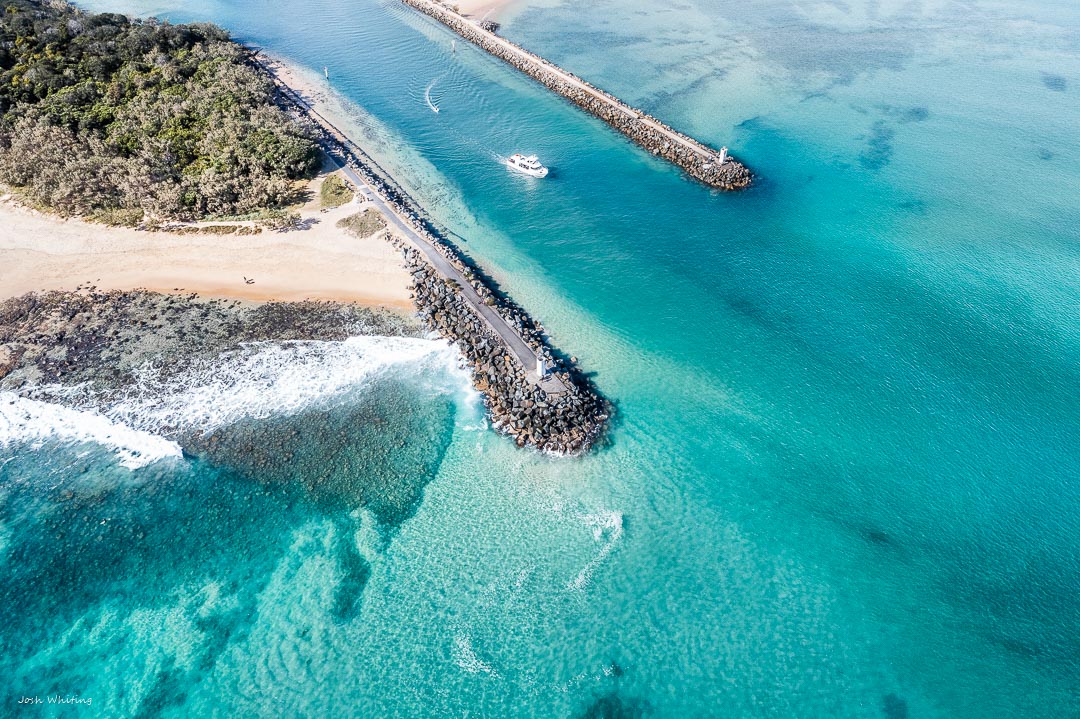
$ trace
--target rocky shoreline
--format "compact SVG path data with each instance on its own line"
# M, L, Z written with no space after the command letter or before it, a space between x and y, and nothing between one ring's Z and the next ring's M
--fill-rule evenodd
M357 335L422 336L427 329L457 344L476 389L482 393L493 427L519 445L569 456L585 452L602 437L612 408L575 365L576 359L563 356L548 343L543 327L499 289L483 271L444 237L404 191L362 151L321 119L298 97L282 88L281 102L297 113L330 154L351 168L451 266L457 279L451 279L411 244L386 236L402 253L402 262L412 277L411 294L420 320L348 303L306 301L253 304L221 299L202 299L196 294L162 294L143 290L103 292L88 284L73 291L36 292L0 302L0 389L35 399L43 386L83 387L101 403L124 391L148 365L165 378L251 341L340 340ZM485 312L494 312L528 348L526 358L537 362L540 373L523 365L477 306ZM466 283L473 303L465 301Z
M654 155L666 159L705 184L728 192L747 188L752 183L752 175L747 167L722 151L718 151L679 132L640 110L629 106L613 96L504 38L496 38L493 31L478 26L452 10L427 0L401 0L406 4L444 24L465 39L514 67L603 121ZM567 82L563 76L568 76L573 82ZM581 83L585 89L572 83Z
M142 290L101 292L90 286L71 292L56 291L29 294L0 302L0 388L33 397L35 388L50 384L69 386L86 384L96 396L105 399L131 385L140 370L150 364L166 375L177 375L192 365L253 341L342 340L355 335L421 336L424 330L411 318L389 311L336 302L272 302L255 305L232 300L202 299L195 294L169 295Z
M519 447L530 446L546 452L571 455L584 453L602 436L612 409L592 384L576 367L574 358L565 357L548 344L542 326L494 284L481 268L444 237L403 189L365 153L305 101L271 74L281 91L281 101L307 120L327 153L349 167L403 219L413 231L445 258L485 306L495 311L515 331L546 370L542 378L523 366L488 322L465 301L458 282L440 273L425 257L408 243L395 242L402 252L405 265L413 277L412 296L421 318L429 329L457 344L471 369L474 386L482 393L494 428L512 438ZM252 61L269 72L255 56Z

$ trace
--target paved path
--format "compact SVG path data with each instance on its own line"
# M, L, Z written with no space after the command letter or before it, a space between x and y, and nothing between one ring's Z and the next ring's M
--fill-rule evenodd
M428 241L420 235L376 192L353 169L334 158L350 181L357 187L364 189L364 194L388 220L402 237L411 243L441 275L457 282L460 288L460 294L477 315L482 317L529 373L536 373L538 359L517 331L497 312L483 302L472 285L462 273Z
M327 148L327 154L349 179L379 210L405 240L414 246L441 275L456 282L460 289L459 294L478 316L482 318L525 369L530 381L536 383L548 394L556 394L568 391L563 382L554 375L539 377L537 373L538 361L536 356L515 327L494 309L483 302L470 282L433 244L417 232L392 206L331 148ZM282 83L278 78L282 88L302 107L306 109L310 117L326 129L347 149L361 150L295 91Z
M719 153L687 137L672 131L650 117L634 110L621 101L589 85L555 65L509 41L481 27L479 23L454 12L450 9L427 0L407 0L411 4L428 6L439 12L445 12L470 25L470 29L484 36L521 59L540 66L558 77L565 82L585 92L646 125L676 143L711 160L719 160Z
M345 174L356 187L364 189L364 193L407 241L424 254L429 263L442 275L458 283L460 295L477 315L481 317L514 355L525 369L531 381L537 382L547 394L557 394L567 391L564 383L557 377L550 375L539 377L537 371L538 363L536 355L514 327L498 312L483 302L470 282L457 268L426 239L420 235L376 192L353 169L334 158Z

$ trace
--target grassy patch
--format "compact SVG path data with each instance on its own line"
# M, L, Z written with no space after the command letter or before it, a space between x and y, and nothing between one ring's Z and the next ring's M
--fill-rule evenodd
M241 225L210 225L206 226L192 226L170 227L158 228L162 231L180 235L215 235L219 236L232 235L251 235L260 234L262 231L262 227Z
M324 208L333 208L338 207L351 201L354 197L354 193L343 179L336 175L331 175L326 178L321 187L320 192L320 197L321 203Z
M338 221L337 226L346 230L355 236L362 238L370 236L376 232L385 228L386 224L382 216L376 210L369 208L361 212L349 216Z
M270 210L261 219L257 220L257 224L262 227L277 231L285 231L295 229L299 227L301 223L301 218L299 213L285 210Z
M86 219L91 222L116 227L120 226L129 227L136 227L144 218L144 212L140 209L132 209L110 208L108 209L100 209L90 214Z

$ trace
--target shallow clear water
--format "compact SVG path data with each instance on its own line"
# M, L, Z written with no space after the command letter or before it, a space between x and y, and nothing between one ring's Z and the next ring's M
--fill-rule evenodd
M438 345L368 374L329 363L305 400L273 412L241 392L214 452L127 469L116 447L36 439L7 445L0 468L3 674L17 693L81 692L106 716L707 716L1056 717L1080 714L1080 554L1075 550L1080 504L1080 141L1080 10L1068 2L989 3L611 2L524 5L504 14L504 34L707 142L727 145L761 176L756 188L737 196L712 193L478 50L397 3L255 0L183 3L95 0L90 7L213 21L315 71L327 66L357 135L588 370L620 409L610 445L581 460L542 458L485 431L476 399ZM506 173L497 159L516 151L535 151L554 171L543 183ZM137 401L112 417L149 433L161 417ZM176 406L196 424L208 417L202 403L183 395ZM278 390L305 383L293 372Z

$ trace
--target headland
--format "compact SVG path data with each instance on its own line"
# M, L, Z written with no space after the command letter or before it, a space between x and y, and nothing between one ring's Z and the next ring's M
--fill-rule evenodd
M20 339L7 342L4 375L40 356L57 360L57 378L78 372L87 347L108 350L114 328L84 338L77 330L101 314L141 307L131 330L155 343L162 336L190 337L193 331L166 319L184 311L198 317L214 309L199 296L265 301L346 300L399 311L413 303L424 326L458 346L497 429L519 444L558 454L584 453L602 434L611 409L571 359L549 344L544 328L508 297L480 267L457 248L390 175L315 108L303 89L284 80L292 75L209 25L175 26L108 15L88 16L74 7L23 0L3 17L5 31L17 36L18 73L44 72L42 48L50 48L67 70L63 82L74 83L88 70L82 58L102 51L86 33L65 36L58 28L96 22L118 39L111 46L117 69L108 93L81 97L69 114L58 118L52 88L35 86L33 93L0 92L0 111L8 122L0 126L0 180L12 189L0 204L0 292L20 298L4 305L12 339L40 308L72 323L32 352ZM201 119L197 131L176 134L173 122L148 123L134 106L156 108L172 97L183 97ZM288 338L288 318L303 319L303 309L274 312L279 319L267 337ZM151 70L145 55L130 50L148 43L161 50L155 61L176 71ZM121 82L127 72L147 72L156 82L148 85ZM111 102L117 113L98 113L94 102ZM186 301L159 299L172 293ZM83 148L74 159L70 147Z

